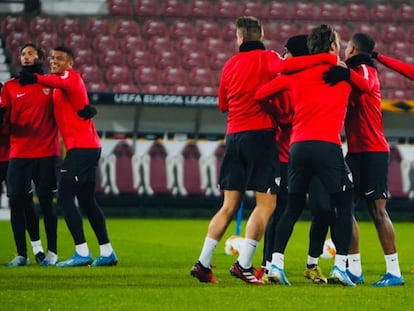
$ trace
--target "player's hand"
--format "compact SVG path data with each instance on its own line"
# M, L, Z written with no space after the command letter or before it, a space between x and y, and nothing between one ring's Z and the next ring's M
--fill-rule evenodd
M379 53L375 51L374 50L371 54L371 58L377 59L378 57L378 55Z
M333 86L338 83L342 81L349 81L350 77L350 69L339 66L332 66L332 67L323 73L323 79L328 85Z
M97 112L96 108L88 104L83 107L84 108L77 111L78 116L85 120L88 120L94 117L97 113Z
M34 84L38 82L38 79L36 75L32 73L25 71L21 71L19 77L19 81L20 85L24 86L30 84Z

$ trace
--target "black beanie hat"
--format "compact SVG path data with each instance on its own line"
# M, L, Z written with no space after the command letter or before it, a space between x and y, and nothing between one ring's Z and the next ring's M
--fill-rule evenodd
M289 38L285 46L285 47L292 55L293 56L299 56L310 55L309 50L307 45L307 41L308 35L297 35Z

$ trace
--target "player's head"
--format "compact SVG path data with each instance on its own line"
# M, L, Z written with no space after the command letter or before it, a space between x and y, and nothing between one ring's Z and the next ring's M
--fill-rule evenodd
M42 48L32 43L27 43L20 49L19 53L20 57L20 62L21 66L27 66L40 65L43 63L45 56L44 52Z
M370 55L373 51L375 47L375 42L372 38L372 37L367 34L361 33L355 33L352 37L350 41L349 41L345 50L345 59L349 59L349 58L358 54L363 54Z
M325 24L322 24L314 28L313 28L308 36L308 46L310 54L326 53L330 53L338 55L340 50L339 37L338 33L331 27Z
M262 25L260 21L256 18L252 16L242 16L237 19L236 24L236 33L238 46L245 42L250 41L261 41L263 38L263 34L264 34Z
M59 74L71 68L72 68L74 61L74 57L73 53L71 49L63 46L58 46L52 50L52 54L50 60L50 65L51 73L58 74Z
M309 50L307 44L308 35L304 34L305 35L297 35L290 37L287 41L285 45L285 51L284 56L288 58L291 57L302 56L309 55Z

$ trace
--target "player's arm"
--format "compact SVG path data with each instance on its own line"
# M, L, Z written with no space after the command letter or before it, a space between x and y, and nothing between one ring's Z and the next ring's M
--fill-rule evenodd
M10 115L10 109L11 99L9 89L9 84L8 86L7 82L1 90L0 95L0 126L1 124L4 128L4 124L9 123Z
M280 64L280 72L288 74L303 70L319 65L324 64L333 65L337 65L339 60L337 55L328 53L320 53L316 54L307 56L299 56L286 59Z
M370 78L369 71L365 71L360 73L355 70L351 69L350 72L350 77L349 82L353 88L354 88L364 93L370 92L373 89L374 85L374 80Z
M56 74L44 75L35 74L37 78L37 82L40 84L53 88L66 89L64 90L70 89L71 84L70 73L66 71L59 75Z
M223 73L221 79L219 86L218 93L218 107L221 112L228 112L228 107L227 94L226 90L224 86L223 77Z
M294 86L294 82L292 78L288 76L284 75L280 75L275 78L269 82L265 84L258 89L255 94L255 100L258 101L263 101L272 100L275 95L281 92L292 90Z
M401 74L409 79L414 80L414 65L411 65L397 59L377 53L375 54L373 53L374 58L375 58L381 63L387 67Z

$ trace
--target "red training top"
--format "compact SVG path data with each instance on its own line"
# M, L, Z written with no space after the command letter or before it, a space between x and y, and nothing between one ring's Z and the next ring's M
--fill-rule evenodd
M378 54L378 61L389 68L399 73L412 80L414 80L414 65L407 64L400 60L396 59L380 54Z

